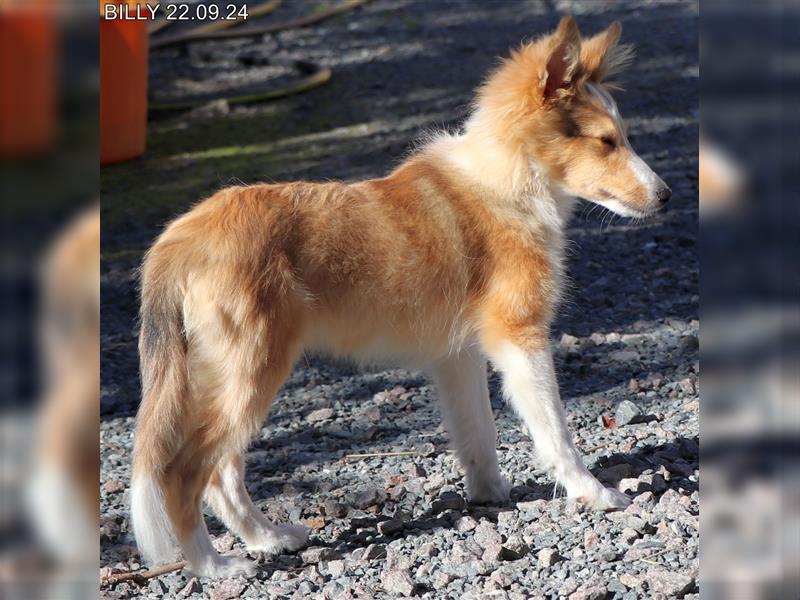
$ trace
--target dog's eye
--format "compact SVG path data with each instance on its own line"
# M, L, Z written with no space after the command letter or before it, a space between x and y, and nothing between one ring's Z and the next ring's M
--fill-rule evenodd
M604 147L608 149L614 149L616 146L616 142L612 137L606 136L601 136L600 140Z

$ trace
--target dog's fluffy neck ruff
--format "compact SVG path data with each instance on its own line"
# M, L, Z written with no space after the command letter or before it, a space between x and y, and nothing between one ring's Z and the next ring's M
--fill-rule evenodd
M456 167L466 179L487 192L484 196L485 201L499 211L528 220L552 233L561 233L565 227L577 200L560 191L548 181L541 167L531 160L515 145L499 139L491 126L490 117L479 108L467 121L462 132L457 134L442 134L427 145L426 150L444 158Z

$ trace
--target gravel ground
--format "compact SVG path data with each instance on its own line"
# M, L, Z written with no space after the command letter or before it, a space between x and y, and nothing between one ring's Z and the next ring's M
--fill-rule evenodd
M313 530L309 547L297 553L262 559L256 578L209 581L179 571L159 577L142 586L125 582L103 590L104 598L373 598L415 596L430 598L689 598L698 593L698 263L696 255L697 3L689 0L653 2L570 1L526 2L447 2L375 0L364 8L313 27L281 33L258 42L211 42L182 55L170 50L152 54L154 82L171 68L191 71L207 65L209 80L232 78L236 53L263 53L279 64L305 58L333 68L333 81L313 92L264 105L216 109L152 121L147 156L103 171L103 285L101 477L102 573L141 569L128 524L128 484L133 423L139 393L135 342L136 270L143 251L167 220L233 178L243 181L366 177L386 173L425 129L457 126L482 75L509 46L554 26L560 14L573 13L584 31L597 31L616 17L624 21L624 38L637 44L638 56L618 100L638 151L674 189L673 204L659 221L636 226L587 210L578 213L568 234L574 242L570 260L571 293L554 328L553 341L568 418L589 466L599 477L636 498L625 512L595 513L565 501L535 462L532 442L500 396L497 376L490 378L501 468L513 483L512 500L504 506L467 506L460 472L443 432L432 386L421 374L399 370L368 371L310 356L297 366L250 451L247 483L254 500L273 520L303 522ZM243 546L209 515L209 528L219 550L244 555Z

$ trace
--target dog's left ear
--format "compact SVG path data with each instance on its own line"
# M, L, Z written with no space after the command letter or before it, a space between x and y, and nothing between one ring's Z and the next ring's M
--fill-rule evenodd
M582 45L580 59L581 66L588 79L599 84L608 77L617 73L629 64L633 56L633 51L631 45L620 45L619 42L622 30L622 26L619 21L615 21L604 31L585 41Z
M564 96L566 91L571 88L580 63L581 49L581 37L577 26L573 18L565 15L561 20L558 27L551 37L550 50L545 70L541 75L540 83L544 99L547 102Z

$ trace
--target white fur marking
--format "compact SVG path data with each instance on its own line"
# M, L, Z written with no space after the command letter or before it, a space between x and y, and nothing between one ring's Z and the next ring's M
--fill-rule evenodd
M594 202L606 208L616 214L625 217L643 217L647 213L633 209L619 201L614 199L610 199L608 200L594 200Z
M434 372L434 378L437 383L442 410L446 426L451 436L459 460L466 473L468 494L471 502L502 501L508 498L509 486L499 471L496 449L497 433L489 399L485 359L469 350L447 359L438 364Z
M255 566L250 560L231 556L221 556L214 548L204 522L202 519L200 524L195 528L187 541L183 544L184 556L188 562L187 569L191 572L200 576L215 578L227 578L239 575L252 576L255 572Z
M651 194L655 194L655 190L658 182L658 178L650 168L639 156L633 153L629 164L631 169L642 185L646 187Z
M206 494L206 499L215 513L233 533L239 535L251 551L273 554L286 550L294 550L305 544L308 536L305 527L293 525L276 525L270 522L252 501L244 484L244 462L238 459L227 461L220 471L221 487L208 487Z
M131 486L131 522L137 544L141 555L148 563L157 564L174 560L176 553L176 544L172 525L166 510L163 493L155 478L141 475L134 477Z

